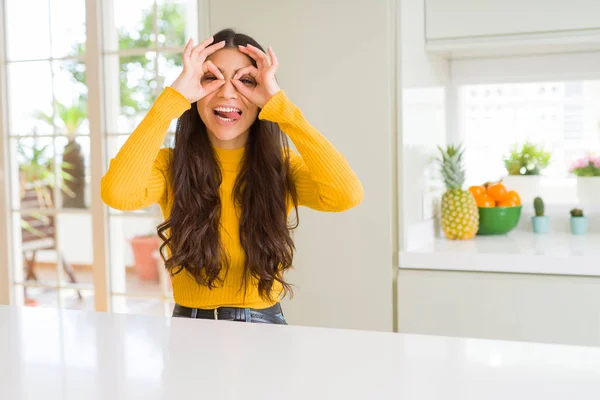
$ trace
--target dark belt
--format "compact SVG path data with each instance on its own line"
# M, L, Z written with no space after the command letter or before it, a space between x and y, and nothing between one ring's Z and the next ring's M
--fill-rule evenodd
M173 317L180 317L200 319L208 319L223 320L245 322L267 323L274 324L286 324L282 311L281 305L278 303L266 309L239 308L233 307L221 307L209 310L208 309L192 308L176 304L173 311Z

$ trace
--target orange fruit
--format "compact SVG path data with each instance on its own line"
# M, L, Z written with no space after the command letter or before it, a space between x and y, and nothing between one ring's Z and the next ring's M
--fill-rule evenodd
M498 207L514 207L518 205L514 200L512 200L508 199L510 200L505 200L497 204Z
M516 206L517 205L521 205L521 200L519 195L516 191L512 190L510 191L508 191L506 200L508 201L509 200L514 202Z
M477 206L483 208L491 208L495 207L496 203L495 202L489 195L485 194L484 195L477 197L476 200Z
M494 201L499 202L506 200L508 193L506 187L501 183L492 183L494 184L490 184L487 188L487 193Z
M468 189L472 194L475 199L486 193L486 191L485 187L481 186L472 186Z

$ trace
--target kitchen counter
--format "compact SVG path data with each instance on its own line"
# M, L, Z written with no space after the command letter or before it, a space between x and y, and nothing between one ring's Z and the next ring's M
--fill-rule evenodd
M494 236L476 236L473 240L461 241L454 241L443 238L437 238L424 245L400 253L400 268L438 270L517 273L557 275L600 276L600 234L574 235L562 232L552 232L546 235L538 235L528 231L516 230L506 235Z
M597 400L600 395L600 348L471 339L288 326L279 326L99 313L37 308L11 308L0 306L0 398L13 400L30 399L129 399L386 399L423 400L538 399L550 400L570 398Z

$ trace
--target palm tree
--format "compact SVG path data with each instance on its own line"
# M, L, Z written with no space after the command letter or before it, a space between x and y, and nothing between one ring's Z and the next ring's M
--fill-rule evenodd
M69 196L63 196L63 208L85 208L85 166L84 159L81 147L76 141L75 136L81 125L87 119L87 107L84 97L81 96L69 106L63 104L57 101L55 103L56 115L56 119L51 115L41 112L36 113L37 118L51 125L55 125L62 133L67 135L68 142L63 151L61 167L63 180L62 185L62 190Z

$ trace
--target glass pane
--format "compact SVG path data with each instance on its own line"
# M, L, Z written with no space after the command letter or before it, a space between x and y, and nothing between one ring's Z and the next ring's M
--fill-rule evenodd
M62 284L93 284L92 266L93 261L92 219L90 214L74 213L66 213L62 212L56 216L56 225L58 246L62 257L62 269L59 274Z
M465 166L468 172L466 185L476 184L501 178L508 173L540 174L554 180L568 178L573 162L591 152L600 153L600 138L597 133L600 116L600 80L590 81L526 82L514 83L470 85L460 86L460 100L459 104L462 133L466 145ZM543 152L550 152L551 156L547 167L536 161L543 158ZM526 142L541 147L542 152L523 147ZM527 160L531 157L535 158L534 163ZM517 151L512 155L513 145Z
M56 181L55 177L54 154L53 139L50 137L25 137L23 138L10 140L11 159L12 169L18 171L16 179L17 179L18 185L13 184L13 188L18 188L17 192L13 192L13 208L36 209L54 209L56 203L54 189Z
M116 313L121 313L142 315L165 316L165 307L163 301L159 299L147 299L129 298L122 296L113 296L112 305L112 311Z
M163 142L163 147L168 147L173 148L175 144L175 138L174 133L170 134L167 134L164 141ZM175 119L174 121L176 121ZM173 131L174 132L174 128Z
M52 55L56 58L68 56L81 52L83 54L85 50L86 31L85 0L51 0L51 23L52 45Z
M195 43L198 43L197 37L198 27L198 20L197 1L193 0L158 0L158 18L157 22L159 35L158 36L158 42L160 46L171 47L184 47L189 38L193 38Z
M57 270L56 233L55 216L43 214L39 212L17 213L13 213L13 231L14 235L15 251L19 256L16 260L14 274L16 282L35 282L52 286L57 286Z
M95 311L95 299L94 292L89 290L79 289L80 290L72 289L61 289L60 292L62 308L80 310L91 311Z
M89 134L89 123L87 119L87 87L85 83L85 63L78 61L63 61L53 63L54 75L55 115L54 122L57 134Z
M57 289L53 288L39 287L27 287L27 285L24 289L24 305L34 307L52 308L56 308L59 306L58 299L58 293Z
M147 113L157 96L156 63L156 53L149 52L144 55L136 56L126 56L118 58L114 56L107 56L105 60L105 69L107 90L106 97L107 130L113 133L131 133Z
M5 0L6 14L5 18L7 38L7 56L9 60L18 60L48 58L50 54L49 1L47 0L33 0L29 1L15 0ZM25 90L25 94L33 93ZM64 14L67 19L69 14ZM31 75L32 78L36 75Z
M161 289L159 279L160 256L158 250L161 242L156 233L156 227L163 219L141 216L114 215L109 217L110 265L111 287L112 293L141 293L161 296Z
M62 196L61 205L64 208L89 208L91 195L90 188L90 138L78 136L69 138L65 137L57 137L55 142L57 154L57 158L56 162L62 166L61 177Z
M154 0L130 0L126 1L116 1L106 2L107 6L112 6L112 9L105 10L105 49L108 51L115 51L119 49L146 48L151 47L155 45L154 25Z
M182 71L182 53L160 53L158 57L158 86L160 91L164 90L164 88L172 84ZM171 121L168 132L174 133L176 131L177 117Z
M53 111L52 104L52 75L49 61L37 62L11 63L7 65L8 85L8 98L9 134L13 135L34 134L49 134L53 133L52 116Z

